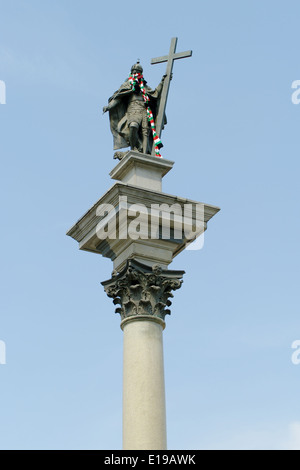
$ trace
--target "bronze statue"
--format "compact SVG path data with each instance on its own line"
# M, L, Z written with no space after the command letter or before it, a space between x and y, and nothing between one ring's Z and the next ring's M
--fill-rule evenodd
M113 136L115 150L127 147L137 151L161 157L159 150L162 146L160 139L161 133L166 123L166 117L165 113L173 66L175 60L184 58L191 57L193 51L176 52L177 38L175 37L171 39L170 51L168 55L158 57L151 60L151 64L167 63L166 73L155 90L152 90L147 84L142 74L143 70L138 60L131 70L131 75L112 96L108 101L108 105L103 108L104 113L109 111L110 119L110 125ZM122 158L126 152L116 152L114 158Z
M133 150L147 154L151 154L153 143L153 135L147 113L147 108L151 109L154 121L154 123L158 112L159 101L163 87L163 85L166 75L163 76L161 81L155 90L152 90L147 84L143 77L143 69L138 60L132 67L130 76L112 96L108 101L108 105L103 108L104 113L109 111L110 123L111 131L113 135L114 145L114 150L129 147ZM116 152L115 158L120 158L123 156L122 152ZM149 100L146 104L145 102L145 93ZM159 148L163 146L160 142ZM133 82L136 78L136 83Z

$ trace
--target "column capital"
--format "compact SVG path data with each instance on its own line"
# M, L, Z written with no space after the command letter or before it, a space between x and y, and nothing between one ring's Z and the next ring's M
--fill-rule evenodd
M184 271L178 271L162 269L159 265L147 266L133 259L129 259L122 271L118 273L113 271L111 280L101 282L108 297L112 298L114 304L120 306L114 311L121 315L122 325L131 319L141 320L152 319L164 325L165 314L166 315L171 313L169 308L172 302L168 299L173 297L172 291L179 289L183 282L182 278L185 273Z

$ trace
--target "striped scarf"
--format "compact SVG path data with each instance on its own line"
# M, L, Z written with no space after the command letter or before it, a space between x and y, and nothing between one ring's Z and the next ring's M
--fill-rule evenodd
M150 99L145 89L145 85L143 75L139 73L135 74L131 74L129 77L129 82L133 91L135 91L135 87L138 85L143 96L144 102L146 106L147 114L147 118L150 124L153 136L153 139L155 147L155 155L158 157L162 157L159 150L163 145L159 137L156 132L154 119L153 114L149 105Z

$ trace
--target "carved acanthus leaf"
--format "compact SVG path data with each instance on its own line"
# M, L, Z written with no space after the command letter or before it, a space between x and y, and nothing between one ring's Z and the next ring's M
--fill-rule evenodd
M160 266L156 265L151 268L133 260L129 260L124 270L116 276L115 271L111 279L102 283L108 296L113 299L113 303L120 306L115 311L120 314L122 320L130 316L143 315L156 316L163 320L167 314L170 314L170 310L166 308L173 303L168 299L173 297L172 291L179 289L183 282L181 278L184 273L183 271L173 271L163 270Z

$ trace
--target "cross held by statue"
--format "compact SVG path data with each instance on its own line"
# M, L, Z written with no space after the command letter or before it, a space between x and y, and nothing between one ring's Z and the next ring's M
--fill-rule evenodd
M172 73L174 61L178 59L185 58L192 56L192 50L176 53L176 49L177 43L178 38L176 37L171 39L171 43L169 53L169 55L158 57L151 60L151 65L160 63L167 62L166 77L164 81L163 88L160 101L159 108L156 120L156 131L159 136L161 136L167 101ZM155 154L153 145L152 155Z

